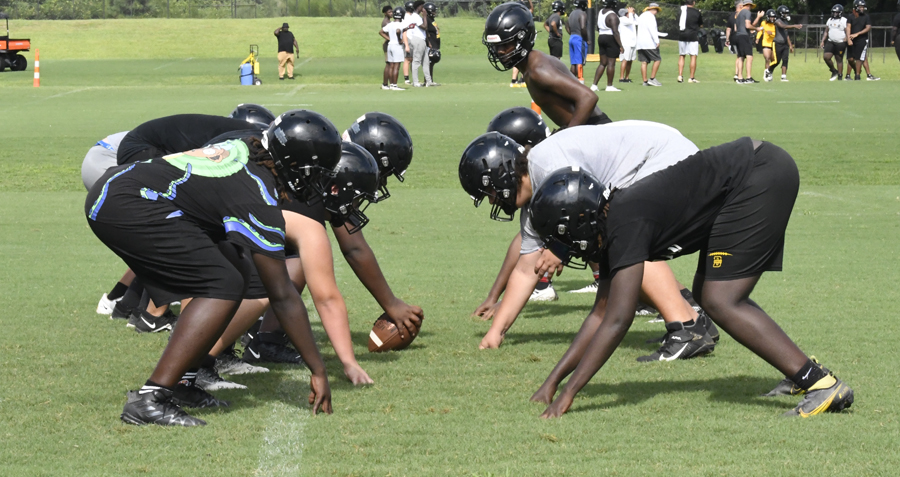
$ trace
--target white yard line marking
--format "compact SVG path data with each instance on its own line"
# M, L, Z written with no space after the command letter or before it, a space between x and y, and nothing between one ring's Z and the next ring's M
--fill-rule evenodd
M304 446L304 430L310 414L305 398L309 392L308 382L309 372L297 370L286 374L276 392L276 400L271 403L272 412L267 421L259 456L258 467L254 475L269 476L293 476L300 475L302 455Z
M99 89L96 87L84 87L86 88L81 88L61 93L47 97L45 100L59 97L71 94L80 92L95 89Z
M295 65L295 68L299 68L300 66L304 65L309 62L314 58L312 57L308 57L310 58L307 58L303 61L300 63Z
M154 70L158 70L165 67L179 62L169 62L154 68ZM181 60L181 62L188 61L192 60L193 58L194 57L191 57Z
M285 93L274 93L277 95L287 97L291 97L293 96L298 92L306 87L308 85L298 85L290 91Z

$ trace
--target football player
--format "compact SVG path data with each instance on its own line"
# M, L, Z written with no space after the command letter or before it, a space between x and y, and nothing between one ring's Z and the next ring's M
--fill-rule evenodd
M548 33L548 42L549 54L557 59L561 59L563 50L562 33L562 21L561 16L564 15L565 5L561 0L555 0L551 5L551 14L544 23L544 28Z
M552 173L535 192L530 211L534 230L558 259L568 263L574 258L600 261L604 280L595 305L566 353L531 400L549 404L542 417L558 417L571 408L574 397L606 362L630 327L648 260L665 260L700 251L693 288L695 296L714 321L738 341L786 376L771 394L805 394L800 404L785 415L806 417L828 411L837 412L853 404L853 390L802 351L750 296L763 272L782 270L785 231L799 187L798 168L789 154L777 146L747 137L699 152L622 190L580 168L566 167ZM538 264L538 271L552 270L553 262ZM571 373L568 381L554 400L559 383Z
M236 140L110 169L94 186L86 198L85 213L93 233L142 277L154 301L164 303L183 298L194 297L184 310L155 370L141 389L129 392L121 417L125 423L169 425L191 427L206 423L184 412L183 407L208 407L229 405L194 386L192 373L228 323L243 298L251 259L254 263L280 321L312 372L309 401L314 412L332 413L331 394L327 374L306 315L297 311L305 308L284 266L284 222L275 197L292 197L304 201L306 190L321 178L321 169L333 167L340 158L340 136L328 120L314 112L295 110L281 115L260 140Z
M550 172L567 165L575 165L594 172L603 182L620 187L628 187L655 172L677 163L697 151L696 146L676 130L661 124L642 121L624 121L602 126L584 126L564 130L546 139L533 148L523 148L508 137L497 133L488 133L473 140L462 155L459 168L460 183L478 206L486 197L491 204L491 219L510 221L519 208L524 209L520 219L520 233L514 240L506 257L517 257L505 282L499 277L494 289L505 287L504 299L497 306L490 329L480 343L480 348L496 348L500 346L538 280L544 273L561 272L562 266L536 234L528 216L529 205L535 196L531 192L538 189ZM667 333L659 350L651 355L642 357L641 361L684 359L706 353L713 349L718 332L704 315L699 315L681 295L680 287L671 270L664 264L648 264L652 270L644 284L642 297L661 311L667 322ZM679 351L677 341L686 339L692 346Z
M794 48L787 30L792 29L802 29L802 24L789 25L785 22L790 22L790 10L786 5L782 5L777 8L777 17L774 22L775 26L774 51L774 62L770 64L768 75L771 80L775 68L780 62L781 66L781 82L788 82L787 73L789 57L789 53L793 53Z
M394 295L385 278L372 251L360 230L367 220L356 203L347 213L341 212L343 195L331 195L330 185L326 185L324 200L307 202L295 201L282 205L287 227L286 234L299 252L299 260L287 260L293 283L301 290L308 284L315 304L329 338L349 380L356 385L374 383L354 357L346 307L335 282L330 244L324 226L329 221L343 255L354 272L398 328L401 335L416 334L424 316L421 307L408 304ZM389 176L393 176L401 181L412 159L412 141L405 127L390 115L374 112L360 117L343 135L344 140L359 145L361 149L345 142L341 162L332 184L347 193L356 188L348 187L348 183L360 183L359 177L366 177L359 157L361 150L373 157L378 169L377 196L370 199L378 202L391 196L386 185ZM244 349L244 361L252 363L271 361L300 363L299 356L284 347L285 338L269 315ZM222 353L254 324L267 305L262 294L249 294L242 308L209 354L220 357ZM361 197L349 197L355 204ZM251 291L260 287L251 285Z
M867 8L865 0L854 0L852 14L848 21L849 25L849 29L847 33L847 40L849 52L848 57L848 67L854 71L854 80L860 80L860 76L864 61L867 59L868 43L868 34L871 29L871 20L867 13ZM871 81L874 77L867 70L867 76ZM850 73L849 70L847 80Z
M830 81L843 80L843 57L847 48L847 41L849 26L847 20L843 15L844 7L840 4L835 4L831 10L831 16L826 22L826 27L822 37L820 46L823 48L823 59L831 72ZM836 57L837 63L836 68L833 62L833 57Z
M488 57L492 65L500 72L516 67L523 73L523 77L532 99L559 128L564 128L584 124L605 124L612 121L596 105L598 98L590 89L581 83L555 58L537 50L533 50L535 38L534 19L528 9L518 3L509 2L496 7L487 18L482 41L488 49Z

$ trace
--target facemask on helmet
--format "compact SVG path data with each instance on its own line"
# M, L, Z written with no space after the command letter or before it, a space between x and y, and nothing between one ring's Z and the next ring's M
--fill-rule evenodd
M489 132L478 137L469 144L462 155L459 166L459 177L462 187L471 197L477 208L487 196L492 204L490 215L492 219L500 221L511 221L517 209L516 196L518 187L515 171L515 162L517 154L521 153L523 148L511 138L495 132Z
M370 153L361 146L348 142L342 142L341 157L331 174L323 185L324 194L322 197L325 208L330 214L332 224L336 226L344 226L350 234L355 233L366 225L370 221L364 213L370 203L375 201L379 183L378 167L374 158Z
M390 195L387 186L388 177L394 176L398 181L403 182L405 173L410 164L413 157L413 143L407 130L397 119L385 113L377 112L371 112L362 116L344 132L343 139L360 145L368 151L374 157L379 169L380 185L376 202L387 199Z

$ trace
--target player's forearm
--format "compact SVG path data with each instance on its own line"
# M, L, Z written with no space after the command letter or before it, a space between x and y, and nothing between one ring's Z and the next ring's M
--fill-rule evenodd
M548 376L546 382L556 387L577 367L596 332L603 320L603 316L605 311L605 298L600 306L599 300L592 311L587 317L572 342L570 346L557 364Z
M512 240L505 256L499 272L488 294L488 298L495 302L499 300L500 296L506 288L510 276L515 268L519 258L521 247L521 234L517 233Z
M531 264L529 269L523 269L521 261L512 273L502 301L493 319L490 330L501 335L505 334L511 327L526 304L539 279L537 275L532 272L533 264Z
M589 94L581 94L579 98L577 99L574 113L567 127L571 127L585 124L595 109L598 98L597 96L588 90Z

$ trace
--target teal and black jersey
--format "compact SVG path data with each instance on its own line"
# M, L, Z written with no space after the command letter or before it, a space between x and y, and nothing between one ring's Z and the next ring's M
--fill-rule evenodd
M212 241L217 243L226 239L257 253L280 259L284 259L284 221L278 205L274 176L264 167L250 162L247 144L239 140L231 140L201 148L110 169L94 186L89 193L85 205L85 213L90 221L120 226L137 227L163 220L185 220L197 225Z

